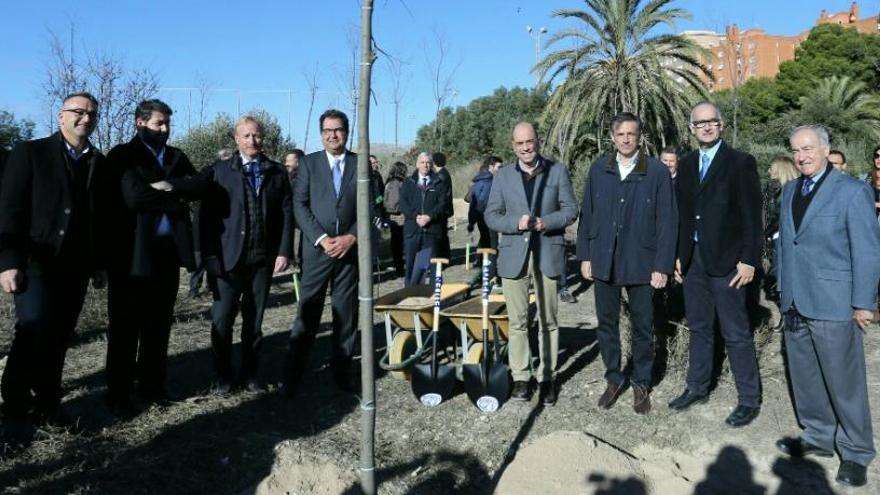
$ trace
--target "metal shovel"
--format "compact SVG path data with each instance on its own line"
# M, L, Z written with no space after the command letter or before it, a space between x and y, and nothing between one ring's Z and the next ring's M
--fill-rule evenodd
M432 337L432 356L429 364L416 364L412 371L412 389L415 395L423 405L431 407L436 406L451 396L456 382L455 368L448 365L439 366L437 362L437 355L439 342L439 330L442 278L442 266L449 263L449 259L441 258L431 258L431 263L436 265L434 284L434 300Z
M494 330L492 346L494 352L490 352L488 335L489 319L488 311L489 297L489 256L495 254L495 249L480 249L476 252L482 255L482 340L483 350L481 362L477 364L463 364L463 375L466 392L471 401L483 412L496 412L508 397L509 391L508 368L500 361L498 349L500 339L496 326Z

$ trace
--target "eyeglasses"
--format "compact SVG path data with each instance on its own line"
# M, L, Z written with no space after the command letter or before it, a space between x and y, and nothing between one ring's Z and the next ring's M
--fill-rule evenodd
M321 130L322 134L324 135L339 134L343 134L347 132L348 131L344 128L326 128Z
M880 158L880 152L876 152L874 155L875 160L876 158Z
M691 124L694 128L701 129L706 128L704 127L710 126L715 127L720 125L720 119L711 119L709 120L691 122Z
M98 114L97 110L93 110L91 111L79 108L75 108L71 109L62 109L63 112L69 112L73 113L80 119L87 115L93 120L97 118Z

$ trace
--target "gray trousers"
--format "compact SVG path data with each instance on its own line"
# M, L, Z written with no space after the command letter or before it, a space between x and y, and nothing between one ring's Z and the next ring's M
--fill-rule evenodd
M801 437L810 443L830 451L837 450L842 460L852 461L864 466L868 465L875 456L867 387L862 331L853 320L843 321L812 320L801 316L793 309L786 313L784 337L788 359L789 373L795 401L795 407L799 422L803 430Z

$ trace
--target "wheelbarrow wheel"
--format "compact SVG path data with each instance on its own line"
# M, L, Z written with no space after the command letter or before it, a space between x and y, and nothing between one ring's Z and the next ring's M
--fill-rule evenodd
M417 343L413 332L406 330L400 330L393 338L389 355L389 365L398 365L413 355L417 349ZM410 380L411 374L408 368L396 371L392 371L392 375L396 378L408 381Z
M470 347L464 360L464 364L479 364L481 361L483 353L483 342L474 342Z

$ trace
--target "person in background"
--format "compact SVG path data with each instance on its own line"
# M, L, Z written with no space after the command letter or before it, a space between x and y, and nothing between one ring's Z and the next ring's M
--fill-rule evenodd
M407 167L403 162L393 162L385 187L383 196L385 211L388 217L388 222L390 233L390 245L396 276L401 277L405 276L404 243L403 229L404 223L404 216L400 209L401 188L406 179Z
M768 300L776 301L778 297L776 286L775 252L778 246L779 228L779 214L782 197L782 189L786 183L796 178L799 174L792 159L786 156L780 156L773 159L768 169L768 179L762 184L763 221L764 229L763 258L767 264L766 275L762 285Z
M195 260L196 258L196 268L190 275L188 296L191 298L197 298L201 293L201 288L203 284L205 273L205 269L201 253L199 230L199 219L201 202L192 203L192 218L194 237L193 237ZM232 157L233 153L231 149L225 148L218 150L217 160L227 160ZM208 164L203 170L209 166Z
M674 185L677 177L680 156L676 147L672 146L666 146L661 152L660 157L660 161L665 165L669 172Z
M875 205L875 214L880 220L880 169L876 168L872 168L868 176L868 182L871 187L873 194Z
M829 153L828 157L828 161L834 168L843 173L846 173L847 165L846 156L842 151L833 149Z
M485 223L484 214L492 185L493 178L503 164L502 159L496 156L490 156L484 159L472 181L467 199L469 202L467 231L471 233L476 225L480 236L477 247L497 249L498 243L498 234L491 231ZM494 278L496 273L494 256L491 259L489 279ZM476 272L470 284L479 284L482 274ZM478 256L474 256L474 264L478 265L481 261Z
M438 175L448 184L447 198L448 210L442 220L441 235L438 239L437 243L436 256L449 259L451 264L452 262L448 232L448 219L453 216L453 193L451 176L446 168L447 162L447 158L445 154L441 152L434 152L431 157L434 165L434 172Z
M440 257L438 246L442 237L446 218L451 208L448 194L451 184L438 173L432 170L432 157L429 153L423 152L418 155L415 173L403 183L401 188L400 209L404 216L405 260L405 286L421 285L430 266L429 258Z
M294 148L285 154L284 161L284 166L286 170L290 181L291 191L295 191L296 180L299 164L304 155L303 149ZM301 231L298 227L294 218L293 233L293 257L290 265L296 269L300 267L302 260Z

